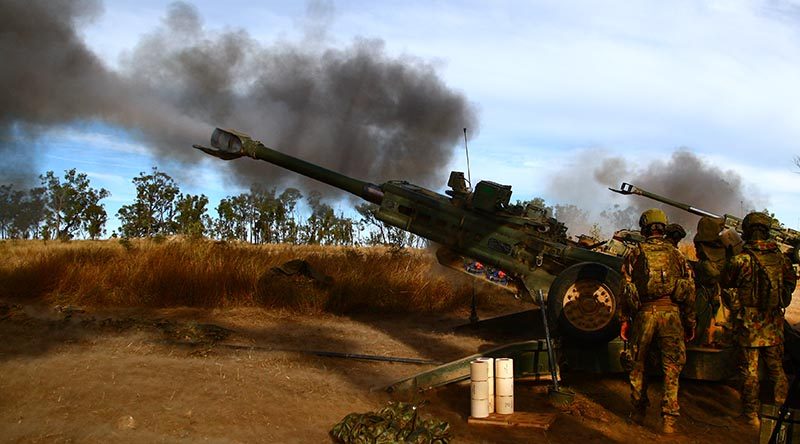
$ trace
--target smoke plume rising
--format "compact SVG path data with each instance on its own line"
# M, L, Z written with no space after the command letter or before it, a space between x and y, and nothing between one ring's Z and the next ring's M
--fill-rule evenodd
M758 191L745 188L741 175L733 171L724 170L700 158L686 149L677 149L670 157L643 164L620 157L605 156L595 151L583 152L575 163L582 171L575 171L574 165L568 174L557 174L550 187L558 199L587 209L593 213L587 220L598 220L606 236L617 229L628 228L638 229L638 217L645 209L657 207L665 211L670 221L681 224L690 234L687 241L695 230L700 217L642 196L620 196L615 199L621 203L612 206L598 207L597 202L610 202L615 196L605 188L619 189L622 182L627 182L650 192L720 215L729 214L742 217L744 212L765 207L766 199ZM571 234L581 234L591 227L579 226L573 227L566 219ZM592 177L596 183L596 187L587 186L586 177ZM586 193L586 189L595 189L596 193ZM575 184L579 179L580 187Z
M143 138L156 156L189 163L205 156L191 149L191 143L207 143L214 126L237 128L279 150L358 178L379 182L400 178L417 181L424 185L439 185L444 179L437 176L449 160L463 127L477 127L475 112L464 97L446 86L429 63L410 57L389 57L379 40L360 39L341 49L324 46L324 23L307 22L306 39L298 43L283 41L264 46L242 30L207 31L194 7L185 3L173 3L159 27L149 33L124 58L120 72L111 70L82 42L76 30L83 21L101 12L101 3L90 0L1 0L0 7L5 29L0 35L0 51L6 64L0 70L0 80L5 86L0 95L0 150L4 157L26 161L29 173L35 171L34 157L12 142L22 135L33 140L42 129L84 120L98 120L130 129ZM254 182L273 184L296 175L260 162L242 160L231 162L240 183L248 185Z

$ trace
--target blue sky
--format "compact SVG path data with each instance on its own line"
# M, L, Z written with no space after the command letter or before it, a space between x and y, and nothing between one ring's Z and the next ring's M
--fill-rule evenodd
M330 47L346 46L358 37L382 39L387 53L397 57L416 57L432 63L447 86L465 95L478 112L480 127L473 129L470 145L471 177L512 184L516 200L542 196L550 203L576 203L596 213L616 203L626 206L628 197L614 195L593 177L594 162L607 158L625 158L629 171L638 171L682 148L727 174L739 177L757 205L769 207L787 226L800 229L800 178L792 159L800 153L800 1L604 1L495 1L262 2L234 1L193 1L209 32L242 28L259 42L302 41L312 31ZM187 171L185 167L154 158L135 134L96 122L51 129L39 142L47 147L40 168L58 171L74 167L89 174L94 184L113 192L106 202L110 215L135 196L131 178L155 164L178 180L183 191L210 195L214 207L219 198L239 191L226 176L229 172L212 159ZM78 28L87 45L113 70L145 34L157 27L166 13L169 1L106 1L102 12ZM455 145L452 169L464 169L463 146ZM559 178L574 177L566 188ZM364 178L378 183L392 178ZM442 187L448 172L442 171Z

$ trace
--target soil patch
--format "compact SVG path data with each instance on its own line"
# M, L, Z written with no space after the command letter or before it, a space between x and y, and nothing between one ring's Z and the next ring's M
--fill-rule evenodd
M554 443L651 441L656 442L756 442L757 431L735 420L740 403L736 390L728 384L682 381L680 435L664 439L657 432L660 382L653 379L649 398L654 401L643 426L627 423L629 387L623 375L566 374L565 384L578 393L575 403L561 412L548 405L544 382L520 381L516 384L516 410L557 413L557 419L549 431L468 425L469 389L464 382L410 397L369 390L434 366L316 356L301 351L308 350L447 361L496 345L492 340L452 331L466 320L464 312L453 315L298 315L283 311L253 308L221 309L105 310L3 304L0 308L0 430L9 442L284 442L331 442L327 431L349 413L379 410L390 400L428 401L422 412L449 422L454 443L509 443L537 441ZM790 315L797 316L799 304L797 294ZM219 347L220 341L242 347Z

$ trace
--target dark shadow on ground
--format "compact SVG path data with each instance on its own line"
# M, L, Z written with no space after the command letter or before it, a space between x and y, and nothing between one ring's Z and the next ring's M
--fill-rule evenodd
M63 345L79 343L86 341L93 336L92 332L75 322L69 312L61 312L51 307L41 306L29 306L0 302L0 361L5 361L18 356L38 356L49 352Z

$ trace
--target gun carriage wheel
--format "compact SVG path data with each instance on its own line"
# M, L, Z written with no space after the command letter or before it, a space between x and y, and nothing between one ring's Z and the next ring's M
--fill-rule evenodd
M548 317L562 335L573 340L590 343L606 342L616 337L619 332L619 323L616 316L621 285L621 275L604 265L596 263L579 263L567 268L556 277L549 290L547 303Z

